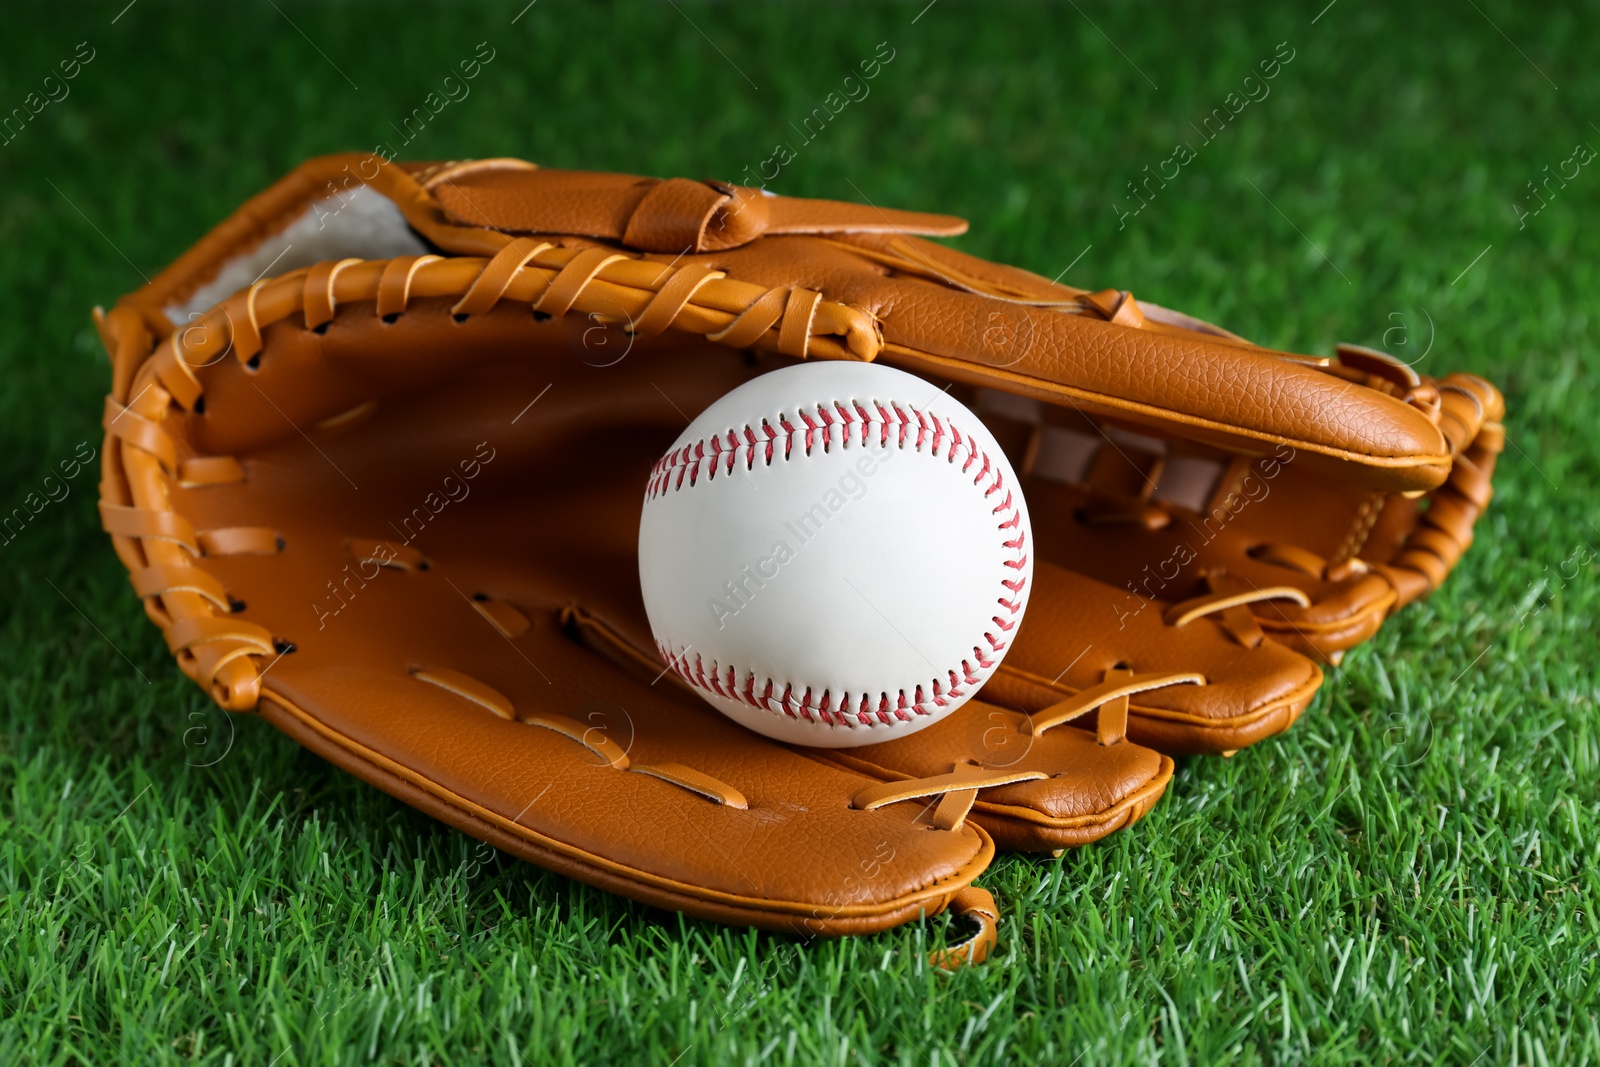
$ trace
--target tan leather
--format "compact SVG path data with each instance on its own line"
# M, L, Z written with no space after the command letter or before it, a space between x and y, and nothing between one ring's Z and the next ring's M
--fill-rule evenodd
M966 942L931 954L931 963L948 971L967 964L983 963L997 941L1000 912L992 895L988 891L976 886L970 886L954 895L949 906L952 916L971 920L978 925L978 930Z
M1195 443L1120 434L1117 424L1001 401L984 414L1017 469L1034 514L1048 512L1055 550L1079 569L1133 595L1176 601L1215 593L1218 586L1242 593L1289 585L1304 594L1304 603L1277 596L1251 607L1257 623L1267 635L1318 659L1332 659L1373 635L1387 616L1438 587L1472 542L1473 526L1492 498L1491 476L1504 441L1504 400L1497 388L1476 375L1453 373L1439 379L1420 377L1378 352L1340 345L1339 362L1329 365L1329 375L1400 396L1436 421L1453 457L1447 481L1424 494L1369 491L1308 470L1291 448L1251 460ZM1072 447L1095 450L1087 462L1068 454ZM1183 493L1183 471L1199 496Z
M825 288L827 301L862 311L882 330L880 343L867 349L850 337L850 356L885 359L929 375L991 385L1245 452L1263 453L1283 444L1296 448L1303 466L1376 491L1432 490L1448 476L1451 455L1445 437L1427 415L1386 392L1350 384L1320 370L1312 360L1252 347L1217 329L1198 331L1168 324L1182 316L1142 314L1139 328L1106 321L1105 311L1082 292L970 257L903 232L949 232L954 221L942 216L912 216L906 225L885 211L889 231L858 213L835 223L826 236L761 238L703 257L640 251L639 258L673 266L695 261L776 293ZM519 215L497 213L501 198L478 204L470 219L447 210L437 190L463 187L480 169L497 181L532 166L500 160L472 164L381 166L357 154L316 159L255 199L142 292L145 307L171 302L193 292L241 247L257 243L310 204L359 179L397 203L418 234L455 255L492 257L517 239ZM564 208L585 172L559 172L564 198L540 209L540 226L592 228L588 208ZM834 208L828 201L785 209L820 230ZM812 355L838 355L833 333L814 329ZM595 178L595 197L614 195L616 185L645 180L606 175ZM775 323L748 343L776 350L780 330ZM559 244L579 248L591 239L570 236ZM339 276L340 297L356 285Z
M989 862L994 834L1012 848L1054 848L1086 842L1138 818L1163 791L1172 763L1142 743L1177 751L1229 750L1284 728L1303 710L1321 677L1313 663L1260 635L1236 589L1214 588L1169 619L1178 596L1154 595L1125 622L1128 594L1080 573L1072 507L1045 494L1034 504L1039 590L1003 672L962 716L922 735L829 760L762 741L584 639L581 616L636 644L644 633L634 565L638 510L648 466L694 412L747 377L792 358L882 359L946 382L1069 406L1197 451L1295 449L1304 469L1353 493L1430 491L1451 474L1451 439L1436 416L1397 396L1113 292L1082 293L904 235L957 232L960 220L767 197L726 185L546 171L516 162L373 166L348 155L313 161L250 202L158 277L98 320L113 362L101 514L138 592L184 670L229 709L256 710L305 744L369 781L508 851L636 899L730 922L843 934L882 928L946 906ZM434 251L384 260L335 259L264 277L186 325L164 313L356 175L394 203ZM627 355L590 360L596 329ZM998 747L1012 723L1027 749ZM1163 684L1129 691L1125 674Z
M734 725L695 698L621 672L565 634L560 610L576 598L637 600L632 562L641 484L631 475L677 433L675 412L647 383L646 363L605 372L568 359L567 374L526 418L510 421L549 382L538 365L435 360L431 388L398 389L388 373L405 344L364 332L392 332L366 308L371 326L343 318L327 337L351 336L308 358L287 336L316 337L298 325L268 337L259 373L231 360L203 371L205 414L183 414L151 384L139 399L180 461L227 452L244 470L243 480L183 489L161 470L159 457L125 442L119 458L127 506L139 514L173 516L200 533L244 521L269 529L283 547L268 553L192 552L192 538L121 537L160 570L139 569L148 604L174 634L193 638L179 664L202 680L215 670L214 695L235 707L245 698L227 679L250 656L260 715L337 764L462 829L532 861L648 903L722 921L827 934L866 932L939 910L990 861L993 844L973 825L934 832L921 803L857 810L850 803L871 782L766 742ZM459 336L480 333L484 354L509 351L520 320L458 328L441 301L437 321ZM706 363L684 354L687 369L730 384L748 373L736 353L716 349ZM359 393L377 406L360 422L299 434ZM605 391L631 380L636 401L594 411ZM422 329L412 356L448 350ZM186 612L206 592L204 614Z
M898 741L846 750L814 750L813 757L890 783L918 780L951 772L953 763L970 761L990 771L1019 772L1029 776L1014 783L982 790L973 799L969 816L992 836L1000 848L1045 852L1088 844L1140 819L1162 795L1174 771L1171 759L1119 737L1104 746L1080 724L1046 731L1035 729L1028 716L1009 707L976 698L934 726ZM576 639L640 676L661 676L642 608L621 603L609 606L615 614L604 620L587 610L572 608L565 618ZM682 685L676 673L668 673L662 684Z
M454 165L428 174L423 186L438 202L443 217L458 225L493 227L508 233L574 235L615 241L643 251L675 254L714 252L741 246L767 235L818 233L901 233L952 236L966 231L965 221L948 216L879 209L869 205L762 195L761 191L720 183L677 178L664 180L605 173L566 171L507 160Z
M1280 644L1239 635L1221 614L1204 616L1184 625L1174 625L1161 601L1140 602L1065 566L1036 519L1035 598L1014 647L982 695L998 703L1032 713L1044 712L1061 701L1104 684L1111 671L1179 678L1198 672L1204 684L1173 683L1131 696L1125 730L1130 741L1167 753L1230 752L1287 729L1303 713L1323 679L1314 662Z
M285 343L271 362L261 360L259 371L249 372L249 364L262 350L256 333L244 342L232 336L229 351L242 358L247 381L222 372L206 385L206 426L212 436L202 446L236 453L256 448L289 432L289 423L324 427L329 434L361 435L365 440L375 433L373 412L382 410L384 402L374 402L367 382L353 384L341 391L325 380L315 390L302 383L270 396L256 390L270 366L286 366L295 358ZM1032 841L1012 834L1013 847L1054 849L1070 843L1086 843L1140 817L1163 791L1171 772L1170 763L1143 749L1132 771L1109 764L1064 762L1048 765L1055 778L1044 788ZM470 361L503 359L519 347L507 334L493 334L480 346L464 347L464 340L479 336L444 312L460 305L438 303L433 326L423 305L414 305L398 321L384 324L378 316L379 337L331 330L325 336L344 337L338 356L325 350L326 362L351 371L368 367L369 374L388 376L382 388L427 389L423 381L408 376L406 358L425 361L431 352L454 342L456 365L430 364L434 376L461 372ZM697 369L691 362L675 370L675 378L652 370L649 376L671 387L671 397L639 381L632 389L638 395L612 418L636 418L639 402L655 411L650 417L660 425L653 436L637 430L637 443L626 446L613 434L620 463L630 457L645 472L676 432L681 409L699 409L744 377L759 372L765 365L751 364L733 351L713 348L702 359L720 360L717 374ZM608 613L611 618L630 620L638 632L646 634L643 612L635 589L633 537L642 496L633 479L610 473L595 460L585 470L587 484L605 487L607 506L622 516L613 525L625 535L609 545L612 554L588 571L627 579L621 594L592 588L572 591L571 598ZM352 562L371 561L381 545L385 561L415 573L422 561L410 545L385 545L380 538L343 536L342 541ZM306 335L300 315L275 305L274 289L234 300L238 305L224 322L253 315L259 325L281 312L295 326L294 337ZM218 632L216 639L202 646L229 670L239 666L239 654L258 647L242 640L223 657L224 638L238 635ZM627 363L627 375L576 364L599 384L595 388L620 388L639 362ZM399 354L412 342L399 342L393 328L402 325L423 331L413 342L421 347L407 358ZM326 283L325 271L314 278L315 285L293 283L281 287L301 297L308 289L321 293ZM213 686L220 698L248 707L250 695ZM150 364L153 377L172 365L162 363L161 354L175 351L169 342ZM205 372L240 368L238 357L204 368ZM548 420L561 405L542 401L539 418ZM165 403L153 386L140 402L158 406ZM546 549L544 555L560 561L569 554L559 544ZM967 756L966 748L947 753L947 763ZM1080 810L1068 810L1058 797L1070 797ZM472 686L455 685L452 693L473 693ZM499 321L514 328L523 324L504 315ZM363 271L352 269L341 276L359 280ZM211 412L226 411L226 418L210 419ZM649 647L647 636L638 637L640 647ZM603 434L599 423L587 432ZM593 401L580 399L580 411ZM493 614L480 602L480 613ZM348 475L355 485L361 482L354 474Z

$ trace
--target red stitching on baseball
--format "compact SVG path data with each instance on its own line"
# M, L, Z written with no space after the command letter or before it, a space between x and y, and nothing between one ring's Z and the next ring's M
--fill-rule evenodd
M843 447L855 437L854 424L860 423L859 444L867 446L874 429L881 445L887 446L894 426L896 448L905 449L914 421L917 429L910 450L939 458L940 443L945 444L944 460L954 466L959 451L967 452L961 472L981 464L971 483L977 488L992 471L994 482L981 492L986 500L1002 490L1003 474L973 436L916 407L873 401L871 410L859 400L815 405L815 417L806 409L796 409L797 426L781 413L777 420L781 432L765 419L760 425L762 436L749 424L711 437L669 452L654 464L647 482L646 501L681 490L686 476L690 487L696 484L702 461L708 464L708 480L733 471L742 451L747 469L753 469L759 448L768 466L778 457L777 440L783 439L782 460L791 460L796 440L802 441L802 455L810 456L819 439L824 453L830 451L836 433ZM733 665L708 664L697 652L690 661L687 649L675 651L658 640L658 651L671 670L692 687L769 712L832 727L890 725L930 713L965 695L962 686L976 686L983 680L979 672L996 665L990 654L1003 652L1008 643L985 631L982 643L973 644L971 658L948 672L948 685L933 677L929 696L918 682L909 699L906 690L886 691L873 695L862 692L857 703L846 690L835 700L832 690L823 690L819 700L808 685L797 698L793 682L784 682L781 700L773 701L776 679L766 678L759 696L756 692L757 679L753 670L741 678ZM1023 571L1029 564L1020 512L1010 488L991 514L1008 516L997 529L1017 533L1000 544L1016 556L1001 563L1010 571ZM998 597L996 603L1013 617L1021 613L1026 577L1002 578L1000 585L1011 595ZM1017 620L995 615L991 621L1005 633L1014 629Z

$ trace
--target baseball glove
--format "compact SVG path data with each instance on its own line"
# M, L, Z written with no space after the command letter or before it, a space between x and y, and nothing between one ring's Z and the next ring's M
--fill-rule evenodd
M113 361L101 513L135 588L183 669L227 709L257 712L310 749L418 808L518 856L634 899L714 920L831 935L870 932L951 906L981 921L971 958L993 941L995 905L970 885L1001 844L1039 850L1085 843L1139 818L1165 789L1173 763L1155 750L1229 750L1284 728L1306 707L1322 676L1313 661L1265 634L1252 607L1267 602L1314 603L1300 582L1177 596L1132 594L1095 576L1072 506L1034 502L1035 591L1008 657L979 698L922 733L840 754L790 749L739 729L706 706L655 662L635 576L639 509L651 465L696 411L749 377L797 358L880 359L949 386L1001 417L1088 418L1103 432L1158 440L1171 455L1271 460L1353 496L1429 493L1445 483L1458 459L1432 410L1303 360L1249 347L1165 312L1135 322L1132 298L1074 292L908 235L955 235L965 224L947 217L777 197L719 183L555 171L512 160L431 166L350 155L312 161L248 203L152 282L96 318ZM818 729L865 728L909 713L882 706L853 724L819 720ZM771 714L805 713L762 696Z

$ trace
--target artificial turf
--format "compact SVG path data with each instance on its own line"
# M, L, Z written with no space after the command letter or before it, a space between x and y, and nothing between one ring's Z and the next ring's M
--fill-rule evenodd
M969 1062L1447 1061L1552 1064L1600 1060L1597 973L1600 729L1596 703L1600 467L1595 239L1600 169L1568 162L1600 140L1597 7L1527 12L1504 0L1391 8L1360 0L1282 4L863 4L437 5L268 3L205 5L8 4L0 110L68 89L0 143L0 512L51 484L68 489L0 547L0 1063ZM1061 859L1002 856L983 880L1005 908L1000 947L988 964L945 975L924 966L925 949L953 932L941 917L875 937L818 943L724 928L638 907L497 854L326 765L254 718L227 718L177 672L96 523L94 464L63 482L61 463L99 445L108 368L87 317L178 254L228 211L306 156L382 144L411 159L515 155L557 166L749 180L788 145L774 189L965 215L975 228L956 245L1089 288L1117 286L1287 349L1326 354L1337 339L1386 347L1431 373L1468 368L1506 390L1509 443L1477 541L1445 588L1350 655L1294 730L1229 759L1184 759L1167 796L1140 825ZM1267 93L1205 139L1205 118L1287 48ZM488 49L468 95L405 125L449 72ZM827 123L804 122L864 59L880 71ZM1137 202L1129 192L1184 142L1195 151L1178 176ZM76 56L76 78L44 82Z

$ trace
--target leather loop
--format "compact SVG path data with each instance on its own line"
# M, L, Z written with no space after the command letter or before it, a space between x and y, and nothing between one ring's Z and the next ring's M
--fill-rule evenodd
M1198 673L1139 674L1112 668L1101 683L1035 713L1031 716L1032 730L1035 736L1080 717L1109 703L1153 690L1181 684L1206 685L1206 677ZM1113 729L1101 737L1101 744L1111 744L1120 739L1111 737L1117 732Z
M515 720L515 709L510 699L488 685L466 674L446 668L414 669L410 672L413 678L445 690L479 705L502 719Z
M1340 343L1336 345L1336 357L1341 364L1366 374L1381 378L1396 386L1399 392L1404 393L1421 385L1421 378L1411 366L1382 351L1359 345Z
M1130 292L1108 289L1093 293L1084 294L1078 299L1091 307L1111 323L1132 328L1142 328L1146 322L1145 316Z
M185 369L207 366L216 361L226 350L232 339L232 333L225 311L219 306L207 312L196 321L175 329L164 344L170 345L177 360Z
M1097 717L1097 743L1103 747L1119 744L1125 740L1131 699L1124 693L1101 704ZM1132 678L1133 672L1125 668L1114 667L1106 671L1105 682L1112 683L1126 682Z
M1469 544L1463 544L1440 531L1424 528L1417 529L1407 541L1407 549L1421 549L1432 553L1444 561L1447 565L1452 566L1456 563Z
M1164 616L1167 623L1176 628L1184 626L1202 617L1236 606L1244 606L1269 600L1287 599L1302 607L1310 607L1310 599L1304 591L1290 586L1275 586L1228 593L1213 593L1192 598L1169 607Z
M640 201L629 218L621 241L631 247L650 252L674 254L706 251L704 237L713 219L730 198L727 194L702 182L681 178L658 181Z
M197 543L205 556L220 556L262 554L274 554L281 550L281 540L274 529L262 527L229 527L198 532Z
M1456 412L1445 412L1439 391L1433 385L1425 383L1407 391L1402 398L1404 402L1422 412L1442 433L1448 450L1453 454L1459 448L1459 441L1470 438L1471 432L1463 422L1461 425L1462 433L1454 435L1446 428L1444 415L1448 414L1451 421L1461 423Z
M553 315L563 315L570 310L583 291L601 270L611 263L629 258L602 248L591 248L582 251L563 267L532 307L535 312Z
M1453 567L1461 558L1461 553L1472 547L1470 540L1463 544L1442 531L1430 530L1425 526L1406 539L1407 549L1427 549Z
M944 794L935 808L932 819L933 825L939 829L951 831L960 830L978 795L976 788L949 791Z
M335 282L340 272L350 266L363 262L355 257L337 261L326 261L315 264L307 271L303 284L302 308L305 329L313 330L331 321L336 313Z
M248 649L251 654L274 655L272 635L261 626L230 616L190 615L176 618L164 632L167 645L173 653L183 652L195 645L225 641L236 642Z
M238 460L230 456L194 457L184 461L179 466L177 481L182 488L194 488L234 483L244 481L244 470Z
M1253 649L1259 647L1265 639L1265 634L1255 614L1244 605L1234 604L1221 609L1216 620L1228 634L1243 647Z
M173 511L145 509L113 504L101 499L99 506L103 530L110 534L170 541L175 543L197 556L201 553L193 526L185 518Z
M781 321L778 345L779 353L796 358L805 358L808 350L812 322L822 298L819 293L796 287L790 292Z
M781 318L785 309L789 306L789 290L777 288L769 290L753 303L723 330L706 335L708 340L737 348L748 348Z
M969 762L955 766L950 772L938 775L880 783L863 789L853 797L851 806L859 810L871 810L897 802L940 794L955 790L981 789L1048 777L1043 771L986 769Z
M607 736L602 729L584 724L564 716L537 713L522 720L525 724L542 727L557 732L586 747L608 765L617 770L628 770L631 762L625 751Z
M231 611L228 595L218 580L200 568L181 564L154 564L130 573L130 580L138 596L142 598L154 597L175 591L189 592L204 597L224 613Z
M1459 385L1448 382L1438 387L1440 410L1439 427L1445 434L1452 451L1457 452L1469 445L1477 436L1483 421L1485 412L1483 402L1477 394Z
M261 351L263 343L256 305L259 292L268 282L264 280L253 283L245 292L230 299L225 306L225 313L229 322L232 335L235 358L239 363L244 364Z
M699 251L708 252L728 250L748 243L768 232L771 214L769 206L773 199L760 190L713 181L707 184L727 194L729 198L718 207L699 244Z
M1494 495L1490 473L1473 461L1467 454L1463 453L1455 457L1447 484L1449 488L1459 494L1480 510L1487 508Z
M702 264L694 263L677 268L669 274L639 317L628 325L628 330L642 337L652 337L665 331L690 302L697 291L710 280L725 277L724 273Z
M1405 569L1421 576L1425 583L1425 591L1430 591L1439 587L1449 573L1451 563L1436 553L1428 550L1408 547L1395 560L1391 567ZM1391 568L1383 568L1384 574L1389 574ZM1400 583L1392 578L1397 588L1401 588Z
M248 656L262 654L252 646L243 644L217 643L197 647L178 657L181 668L184 664L185 655L192 656L196 675L205 680L209 695L221 707L230 712L246 712L254 709L259 701L262 676Z
M489 260L469 289L452 308L452 315L469 316L487 312L501 298L518 272L540 252L552 246L548 243L529 238L518 238L510 242Z
M948 971L964 966L984 962L997 943L1000 916L998 907L992 895L981 887L970 885L954 894L947 909L952 918L969 920L977 923L978 929L971 937L951 947L930 953L928 962L935 968Z
M1479 510L1463 498L1456 498L1449 494L1435 493L1430 497L1428 510L1422 516L1422 523L1442 530L1461 544L1469 543Z
M1142 310L1131 293L1127 293L1111 320L1112 323L1133 328L1141 328L1145 326L1146 320Z
M403 313L407 309L412 281L418 269L429 263L441 261L441 256L427 254L414 256L402 256L391 260L385 267L379 281L375 311L380 318Z
M678 763L660 763L651 765L637 764L630 767L631 771L651 776L673 784L698 794L717 804L737 810L747 810L749 806L747 798L740 791L702 772Z
M109 395L105 400L102 423L107 432L118 439L153 456L165 471L171 472L177 467L176 450L171 439L159 425L124 407Z
M163 343L151 360L152 370L156 378L178 404L186 410L192 410L196 401L202 395L202 389L190 363L179 355L178 338L185 336L190 330L179 330Z

